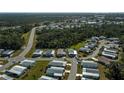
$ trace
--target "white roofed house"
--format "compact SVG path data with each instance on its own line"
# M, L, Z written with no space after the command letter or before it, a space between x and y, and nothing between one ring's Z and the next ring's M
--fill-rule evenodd
M37 57L41 57L41 56L43 52L44 51L39 50L41 49L36 49L36 51L34 52L32 56L33 58Z
M102 52L102 56L103 56L113 59L117 59L118 57L118 55L117 54L104 51Z
M14 78L9 76L5 74L1 75L0 76L0 80L14 80Z
M117 52L118 51L114 49L104 48L105 53L106 52L115 53L116 55Z
M66 61L54 60L52 60L48 65L48 67L54 66L57 67L64 67L64 69L67 63Z
M62 78L64 74L65 68L61 67L57 67L51 66L51 67L47 69L46 74L48 76L53 77L58 79L62 79Z
M34 60L30 60L26 59L22 61L21 60L20 65L21 65L25 67L30 67L34 65L35 63L35 61Z
M91 49L87 47L81 47L79 50L80 52L89 53L91 52Z
M56 80L58 79L48 76L42 76L38 79L41 80Z
M2 52L1 56L4 57L11 57L14 52L14 50L6 50Z
M9 76L15 77L15 78L19 77L23 74L24 74L27 69L28 68L21 66L17 65L11 68L11 69L6 71L5 73Z
M77 51L73 49L68 49L68 56L71 57L76 57L77 55Z
M86 78L91 79L99 79L100 78L99 71L98 69L85 68L83 68L82 75L83 73L83 77L81 78L85 79L84 78L88 79Z
M82 60L81 65L83 68L98 68L98 64L95 62L91 60Z
M55 55L55 50L49 50L49 49L45 51L44 50L43 55L45 57L54 57Z
M104 49L102 53L102 57L103 56L113 59L117 59L118 57L118 53L117 49L105 48Z

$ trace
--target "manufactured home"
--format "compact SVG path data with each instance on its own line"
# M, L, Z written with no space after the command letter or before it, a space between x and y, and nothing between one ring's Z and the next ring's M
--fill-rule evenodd
M11 69L6 71L5 73L9 76L15 77L19 77L23 74L24 74L27 69L28 68L21 66L17 65L11 68Z
M83 68L98 68L98 64L95 62L91 60L82 60L81 64Z
M34 60L30 60L26 59L22 61L21 60L20 65L21 65L25 67L30 67L34 65L35 63L35 61Z

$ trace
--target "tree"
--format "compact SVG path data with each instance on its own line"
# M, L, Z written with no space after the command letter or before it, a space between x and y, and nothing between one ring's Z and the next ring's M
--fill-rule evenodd
M120 64L117 62L115 62L111 64L107 72L106 73L106 77L113 80L121 80L122 78Z

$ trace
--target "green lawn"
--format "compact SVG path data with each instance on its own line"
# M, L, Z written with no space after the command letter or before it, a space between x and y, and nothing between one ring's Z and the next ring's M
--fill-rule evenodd
M24 38L24 43L25 47L28 43L28 42L30 35L30 31L28 32L24 34L23 34L22 38Z
M9 62L6 60L0 60L0 65L4 65Z
M108 80L105 76L106 67L104 65L100 64L98 64L98 68L100 73L100 80Z
M72 48L78 50L80 50L78 49L84 46L86 42L84 41L83 41L79 43L71 46L70 48Z
M82 69L81 64L77 64L77 72L78 74L82 74Z
M21 77L18 79L27 80L37 80L40 76L45 75L45 73L46 67L47 67L49 62L47 61L37 61L35 65L32 67L30 68L32 69L30 69Z
M15 57L19 55L22 51L23 50L17 50L13 53L12 57Z
M63 75L63 80L67 80L69 75L69 73L65 73L64 77Z

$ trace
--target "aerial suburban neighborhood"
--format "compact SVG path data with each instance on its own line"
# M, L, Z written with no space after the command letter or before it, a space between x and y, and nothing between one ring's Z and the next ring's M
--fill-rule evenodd
M65 14L35 14L18 14L9 14L5 19L6 14L0 14L0 80L111 80L115 80L124 79L124 67L123 69L124 63L124 14L111 14L104 13L106 14L94 13L77 13L73 14L69 13ZM19 20L18 22L15 20Z

